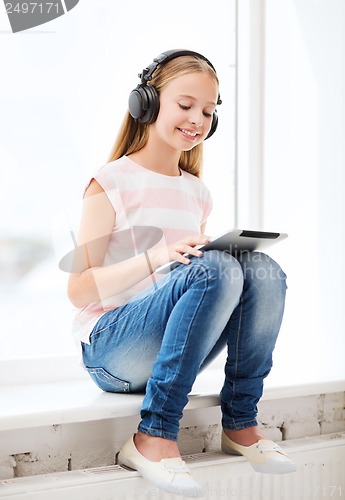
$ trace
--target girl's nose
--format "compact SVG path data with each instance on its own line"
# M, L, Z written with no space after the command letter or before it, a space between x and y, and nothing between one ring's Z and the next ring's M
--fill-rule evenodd
M203 113L196 110L195 110L191 113L190 118L190 123L197 126L197 127L201 127L203 124Z

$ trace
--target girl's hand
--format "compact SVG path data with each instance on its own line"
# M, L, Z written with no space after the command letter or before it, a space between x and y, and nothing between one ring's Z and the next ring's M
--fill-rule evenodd
M183 264L189 264L190 260L187 255L199 257L202 255L202 251L198 250L198 246L204 245L210 241L210 238L204 235L198 235L194 236L189 236L172 244L168 245L168 247L164 249L159 249L149 252L152 266L155 269L168 262L173 261L177 261Z

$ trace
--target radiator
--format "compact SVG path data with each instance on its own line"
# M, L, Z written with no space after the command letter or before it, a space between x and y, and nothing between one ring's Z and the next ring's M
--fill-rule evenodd
M299 500L345 499L345 433L328 435L291 441L284 441L281 445L297 463L297 471L286 475L257 474L243 457L225 455L219 452L208 452L183 457L190 467L194 477L204 486L204 499L215 500ZM0 481L0 499L71 500L180 500L182 497L172 495L158 490L135 472L129 472L115 465L112 466L12 479Z

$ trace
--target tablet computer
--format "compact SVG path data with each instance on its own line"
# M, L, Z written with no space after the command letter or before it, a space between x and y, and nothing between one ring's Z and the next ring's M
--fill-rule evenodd
M205 245L198 246L199 249L203 251L212 250L219 250L228 252L235 256L243 252L260 251L264 250L273 245L287 238L287 233L247 230L233 229L213 239ZM177 261L172 261L157 268L156 273L163 274L168 273L177 267L182 264Z

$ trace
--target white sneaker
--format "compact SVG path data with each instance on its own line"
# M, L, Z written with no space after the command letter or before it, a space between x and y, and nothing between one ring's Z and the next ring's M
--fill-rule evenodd
M161 489L171 493L188 497L204 497L202 488L192 477L191 473L186 464L180 457L163 459L158 462L149 460L139 453L134 443L133 437L131 437L116 456L116 463L126 468L136 470L145 478L152 482Z
M222 452L229 454L239 454L245 456L251 465L257 472L275 474L287 473L295 471L297 468L295 464L282 449L279 445L270 440L262 439L250 446L246 446L240 445L228 438L223 429L221 440Z

